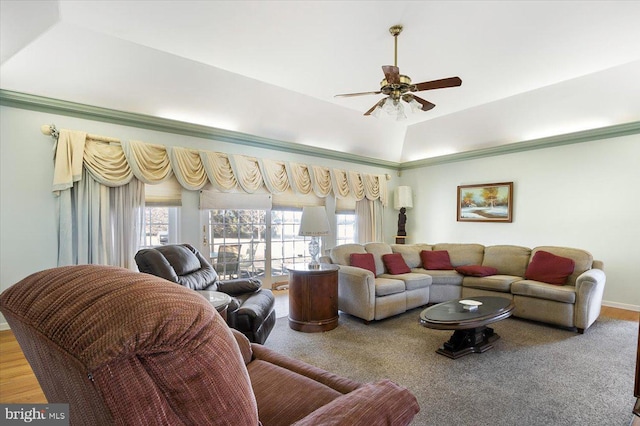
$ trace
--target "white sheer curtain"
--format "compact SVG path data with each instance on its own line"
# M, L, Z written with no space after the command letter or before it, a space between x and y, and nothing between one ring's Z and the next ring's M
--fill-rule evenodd
M356 216L356 242L363 244L369 242L383 242L383 212L384 210L382 204L379 200L370 200L365 198L356 202L355 212Z
M126 185L112 188L108 188L109 194L109 204L110 222L109 226L111 239L108 243L110 254L107 259L108 264L120 266L134 270L138 267L135 264L134 257L138 250L144 232L145 190L145 185L137 179L133 179L130 183Z
M135 270L134 256L138 249L143 230L144 200L144 185L136 179L121 187L108 187L97 182L89 172L85 169L80 180L74 183L72 188L61 191L58 204L59 208L59 243L58 266L81 264L101 264L119 266Z

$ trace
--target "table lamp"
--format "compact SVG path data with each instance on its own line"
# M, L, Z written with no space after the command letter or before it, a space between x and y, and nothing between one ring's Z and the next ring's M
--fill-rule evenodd
M318 257L320 250L320 246L317 237L320 236L325 236L329 234L330 228L325 206L308 206L303 208L302 216L298 236L311 236L311 240L309 244L309 253L312 259L308 266L311 269L319 269L320 265L318 261Z

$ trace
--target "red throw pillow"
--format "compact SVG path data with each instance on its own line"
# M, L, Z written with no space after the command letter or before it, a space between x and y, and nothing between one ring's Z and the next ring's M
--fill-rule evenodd
M395 275L406 273L410 273L411 270L404 260L400 253L394 253L392 254L388 254L382 255L382 259L385 266L387 270L390 274Z
M424 269L431 270L452 270L454 269L451 263L448 251L430 251L424 250L420 252L420 256L422 263Z
M454 269L459 273L466 276L483 277L497 274L498 270L493 267L477 265L463 265L465 266L460 266Z
M371 271L375 277L376 273L375 261L372 253L350 253L350 265L356 267L362 268Z
M564 285L568 276L572 274L575 267L575 263L573 259L557 256L551 253L544 251L537 251L534 255L525 272L525 278L527 279L539 281L551 284Z

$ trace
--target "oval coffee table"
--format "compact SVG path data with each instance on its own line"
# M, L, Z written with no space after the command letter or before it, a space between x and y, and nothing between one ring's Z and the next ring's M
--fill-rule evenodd
M511 299L498 297L481 296L465 299L458 299L434 305L422 311L420 315L420 321L422 325L428 328L444 330L455 330L449 341L445 343L436 352L450 358L455 359L471 353L481 353L491 349L495 340L499 339L499 335L493 332L495 331L486 325L510 317L515 306ZM482 303L473 308L466 310L460 300L469 300Z

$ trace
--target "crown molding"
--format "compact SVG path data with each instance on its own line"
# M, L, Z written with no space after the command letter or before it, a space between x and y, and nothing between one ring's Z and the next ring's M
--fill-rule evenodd
M0 105L43 112L147 129L157 131L279 151L329 159L400 171L449 163L502 155L590 141L625 136L640 133L640 121L633 122L537 139L506 144L498 146L402 163L394 162L283 141L201 125L147 115L104 108L0 89Z
M396 170L400 169L400 163L370 158L332 150L288 142L207 126L141 114L121 111L61 100L5 90L0 90L0 105L49 113L71 116L79 118L147 129L157 131L212 140L297 154L308 155L322 158Z
M432 166L454 162L465 161L482 158L560 146L585 142L601 139L607 139L640 133L640 121L621 124L581 131L548 137L513 143L506 144L494 147L475 150L408 162L401 163L400 170L405 170Z

